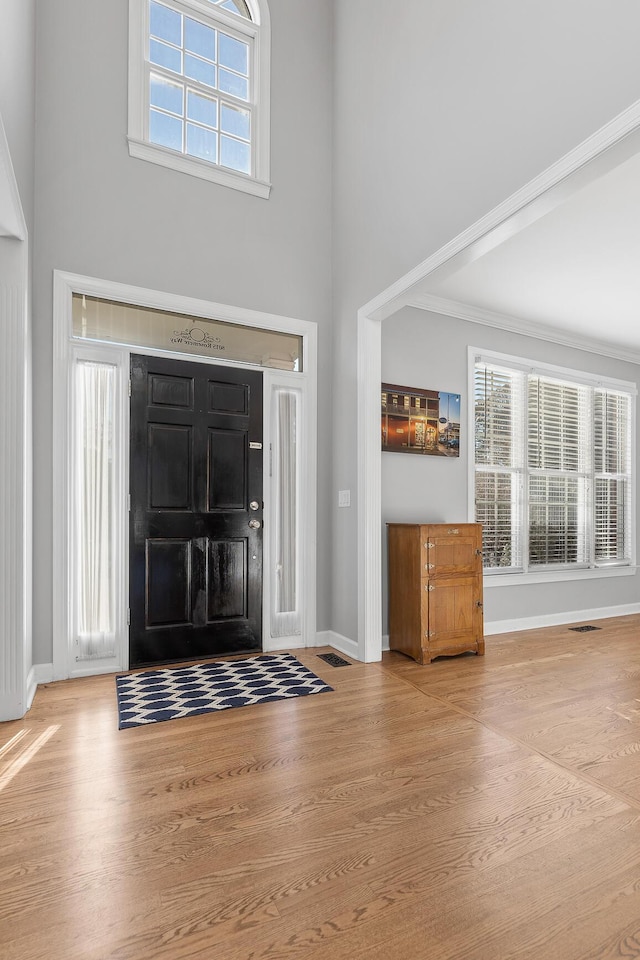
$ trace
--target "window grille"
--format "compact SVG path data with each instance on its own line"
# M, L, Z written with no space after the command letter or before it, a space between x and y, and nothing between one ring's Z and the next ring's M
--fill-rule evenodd
M631 429L634 398L631 393L576 379L568 370L566 379L551 369L493 361L489 358L476 358L474 373L475 453L475 518L484 525L484 564L487 572L533 572L546 569L573 569L630 564L632 555L631 518Z
M129 143L130 155L265 197L269 196L269 119L270 59L269 14L266 0L130 0Z

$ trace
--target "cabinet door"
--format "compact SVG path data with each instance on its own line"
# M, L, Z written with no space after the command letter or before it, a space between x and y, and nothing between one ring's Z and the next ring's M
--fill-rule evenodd
M428 527L428 538L423 543L424 561L429 577L447 577L455 575L482 574L482 554L481 529L479 525L464 524L459 526L438 525Z
M479 576L473 575L437 579L430 582L428 595L429 603L429 644L432 657L446 650L468 650L477 649L477 644L482 636L482 614Z

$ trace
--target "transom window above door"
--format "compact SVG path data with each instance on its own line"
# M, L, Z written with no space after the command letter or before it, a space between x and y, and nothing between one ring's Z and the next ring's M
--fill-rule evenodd
M130 46L129 145L131 155L264 197L269 195L268 171L269 109L269 18L265 0L130 0Z

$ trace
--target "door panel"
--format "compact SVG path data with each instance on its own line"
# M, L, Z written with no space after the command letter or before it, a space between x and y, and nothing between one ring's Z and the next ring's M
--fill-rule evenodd
M190 540L166 539L147 539L146 544L146 626L153 627L192 623L192 581L191 544Z
M155 375L150 375L148 380L149 390L149 405L164 406L187 409L193 409L193 382L192 378L170 377Z
M192 507L192 431L190 426L164 425L149 423L148 436L148 508L152 510L172 510L190 511Z
M211 380L209 384L209 412L218 413L228 413L240 415L248 415L249 403L249 393L247 385L237 384L230 384Z
M246 556L246 542L242 540L232 541L209 541L209 615L211 620L235 617L246 617L247 594L244 573L247 565Z
M209 511L228 510L245 510L247 503L246 437L243 432L230 430L210 430L208 436L208 454L207 475L209 479L208 499Z
M132 396L131 400L130 663L131 667L261 649L262 591L262 373L161 358L131 356ZM250 500L261 504L258 512L249 510ZM249 520L259 520L258 529L249 526Z

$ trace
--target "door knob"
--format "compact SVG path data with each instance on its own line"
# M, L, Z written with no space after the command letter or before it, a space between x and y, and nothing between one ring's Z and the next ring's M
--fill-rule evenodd
M259 502L255 500L252 500L249 505L250 510L255 511L259 510L260 506Z
M251 519L248 524L249 528L256 529L260 528L261 524L259 520L255 519Z

